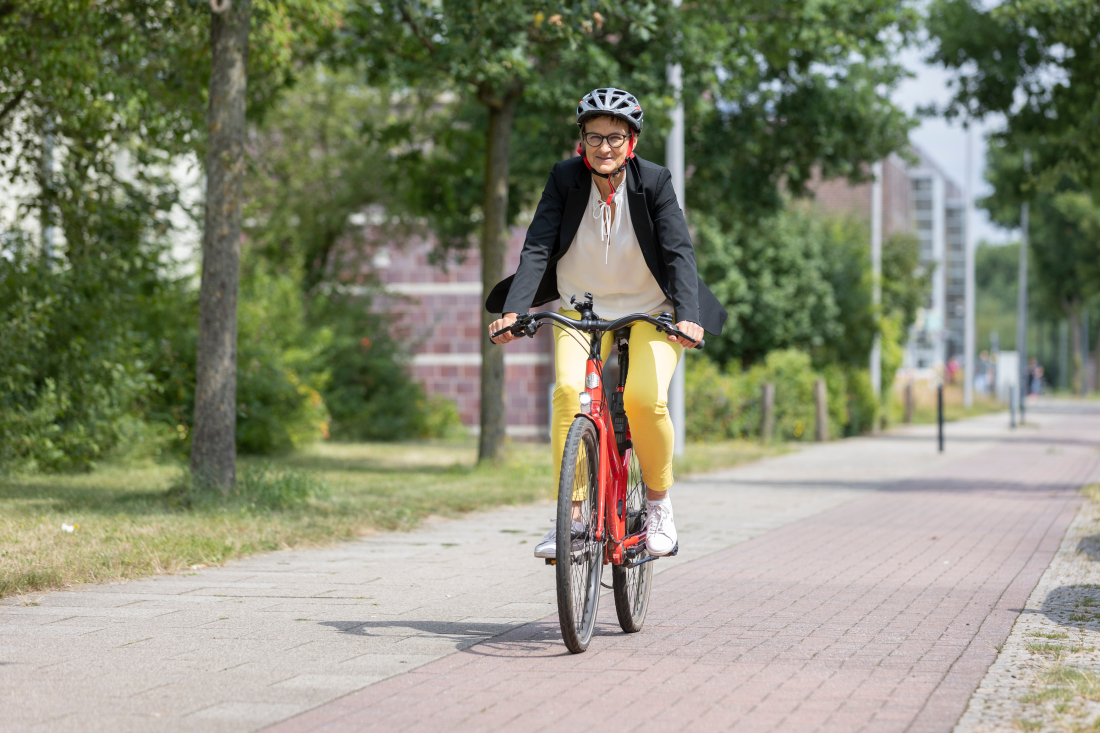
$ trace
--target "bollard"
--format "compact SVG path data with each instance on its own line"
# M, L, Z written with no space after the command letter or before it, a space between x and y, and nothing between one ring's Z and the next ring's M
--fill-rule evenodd
M938 449L941 454L944 450L944 387L942 383L937 386L937 411L938 433Z
M1016 389L1014 386L1010 386L1008 392L1010 407L1010 428L1015 429L1017 424L1016 415Z
M814 390L814 397L816 412L816 440L820 442L828 441L828 417L826 384L824 379L819 379L815 381Z
M775 422L774 402L775 392L775 388L774 384L768 383L762 384L761 423L761 441L766 444L771 443L774 438Z
M913 384L911 380L905 385L904 400L904 424L912 424L914 404L913 403Z

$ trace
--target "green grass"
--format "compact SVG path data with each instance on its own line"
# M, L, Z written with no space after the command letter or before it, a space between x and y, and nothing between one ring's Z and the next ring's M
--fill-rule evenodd
M184 507L168 490L181 482L181 467L148 463L104 465L91 473L75 475L17 475L0 477L0 597L79 584L128 579L219 564L234 558L269 550L320 546L378 531L409 530L431 515L454 517L468 511L551 498L553 492L549 448L546 444L509 443L506 460L497 466L475 467L476 447L471 441L456 442L343 444L325 442L305 451L272 460L265 470L303 472L325 481L326 494L283 509L268 509L245 503ZM676 463L677 474L715 470L787 450L738 441L688 446L687 456ZM262 465L259 461L241 460L239 476ZM73 532L62 531L62 523L75 527Z

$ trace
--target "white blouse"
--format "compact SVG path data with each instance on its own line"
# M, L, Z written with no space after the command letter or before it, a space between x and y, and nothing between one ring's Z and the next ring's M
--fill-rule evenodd
M614 193L615 215L611 217L611 207L601 198L598 187L593 183L587 208L570 248L557 263L557 280L563 308L570 308L570 297L576 295L579 302L587 291L593 294L593 309L600 318L611 320L633 313L673 312L672 304L662 291L645 262L631 219L624 183Z

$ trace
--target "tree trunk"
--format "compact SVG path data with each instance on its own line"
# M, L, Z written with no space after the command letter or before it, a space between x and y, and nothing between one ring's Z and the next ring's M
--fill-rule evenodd
M483 293L487 294L498 281L502 279L508 236L506 217L508 196L509 148L516 100L521 92L518 85L504 93L493 94L483 87L478 97L488 107L489 115L483 211L484 219L481 247ZM504 399L504 348L489 341L488 326L495 318L482 308L481 349L479 462L500 460L506 431L506 411Z
M251 0L235 0L222 4L223 12L213 12L211 28L212 70L209 87L207 177L198 330L194 424L190 468L196 479L212 483L226 492L235 484L237 305L239 273L247 72Z

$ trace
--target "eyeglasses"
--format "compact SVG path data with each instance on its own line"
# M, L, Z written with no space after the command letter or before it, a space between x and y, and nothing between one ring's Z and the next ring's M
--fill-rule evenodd
M605 140L611 148L620 148L629 137L623 134L615 133L605 136L593 132L585 133L584 138L587 145L593 148L600 148Z

